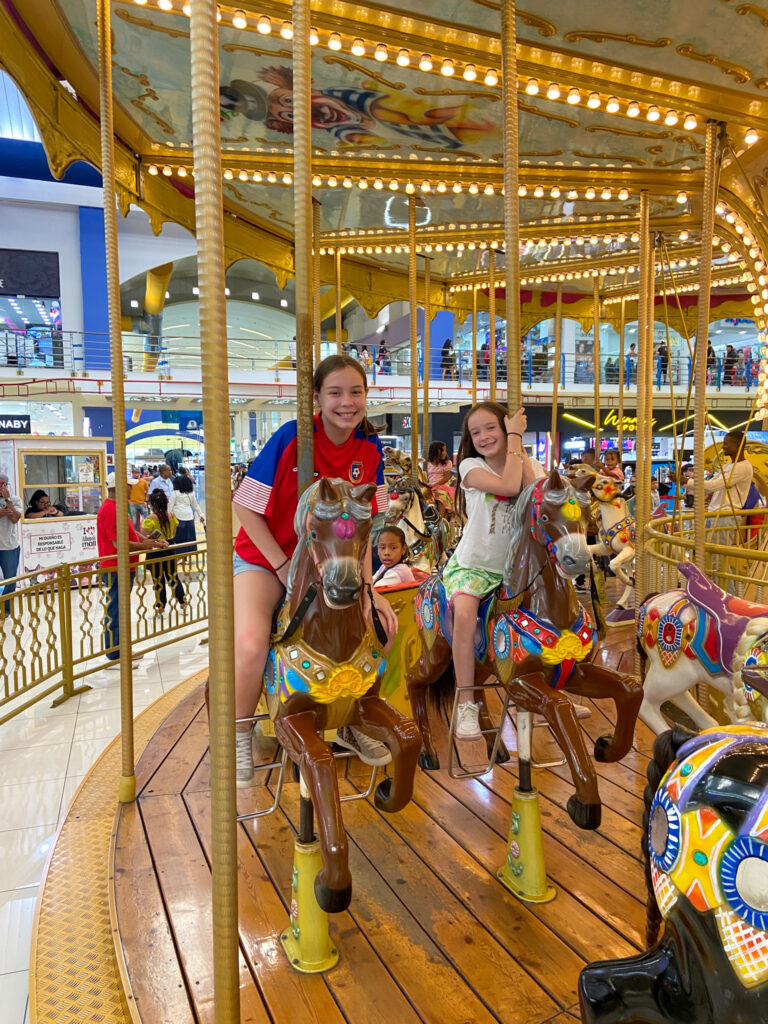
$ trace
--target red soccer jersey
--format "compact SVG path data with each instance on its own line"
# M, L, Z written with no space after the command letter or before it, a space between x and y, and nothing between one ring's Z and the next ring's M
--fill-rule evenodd
M295 420L283 425L272 437L249 469L234 496L235 502L264 516L271 532L287 558L292 555L297 542L293 525L298 502L297 465L297 425ZM365 436L357 429L343 445L335 445L329 440L323 428L321 417L317 415L314 421L314 456L315 478L323 476L347 480L355 484L376 483L377 491L373 503L373 515L380 508L386 508L387 501L383 470L381 445L377 435ZM253 543L242 527L235 542L235 550L244 560L274 571L271 565Z
M117 512L115 500L107 498L102 504L96 517L97 545L100 558L101 569L106 570L115 569L117 565L117 550L116 546L117 532ZM141 540L129 519L128 525L130 541L137 542ZM130 569L135 569L138 564L140 555L136 552L130 555Z

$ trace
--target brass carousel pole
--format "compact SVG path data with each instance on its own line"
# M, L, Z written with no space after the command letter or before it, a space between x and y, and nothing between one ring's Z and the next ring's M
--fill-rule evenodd
M472 405L477 404L478 359L477 336L478 336L477 325L478 316L477 301L477 285L472 285L472 388L471 397Z
M555 349L553 375L552 405L550 435L550 469L556 468L558 461L557 428L558 402L560 379L560 358L562 339L562 283L558 283L557 290L555 325ZM507 336L509 347L509 329Z
M112 89L111 0L98 0L100 123L103 189L112 393L114 464L116 479L118 619L120 646L121 731L122 761L119 798L122 803L135 800L135 784L132 675L129 541L124 381L118 256Z
M426 256L424 272L424 308L423 361L423 397L422 401L423 413L422 428L423 438L422 445L423 455L426 465L430 440L429 417L429 400L431 317L430 282L431 260Z
M312 238L313 242L312 251L312 330L314 354L314 364L317 365L321 360L320 302L320 223L321 203L312 197Z
M593 355L594 369L593 373L595 394L595 447L596 459L600 462L600 446L601 442L600 429L600 302L598 277L593 277L593 328L594 336Z
M488 268L489 282L489 396L491 401L496 401L496 349L495 332L496 312L495 262L495 249L489 249L489 264Z
M625 341L626 319L626 298L622 294L620 306L619 358L618 385L619 389L618 400L618 415L619 419L618 432L618 439L619 457L623 464L624 405L625 369ZM627 278L625 273L625 287Z
M637 370L637 400L636 473L637 481L635 503L636 535L636 584L635 605L637 613L649 590L645 560L645 540L644 529L649 517L650 495L642 484L645 464L650 461L650 452L646 450L646 439L645 423L651 412L647 407L647 378L652 369L650 354L648 350L648 318L649 308L647 298L650 287L650 260L649 203L647 190L642 190L640 194L639 225L640 236L637 343L638 347Z
M342 354L342 321L341 298L341 255L338 247L335 251L335 303L336 307L335 314L336 348L337 354Z
M518 126L515 0L501 0L501 43L502 63L504 198L506 267L507 405L512 415L521 405L520 349L519 264L519 218L517 185L518 171ZM544 857L538 792L532 785L531 756L532 714L518 709L517 716L519 782L514 791L509 838L509 849L517 852L517 858L511 852L497 874L501 882L517 897L529 902L547 902L555 897L555 890L547 881ZM494 275L491 271L491 295L495 294ZM495 375L495 344L491 356Z
M208 607L215 610L215 627L209 631L211 798L211 855L213 922L213 958L215 1019L218 1024L235 1024L239 1018L238 919L235 764L235 724L233 612L228 379L227 350L220 342L226 335L225 271L220 128L217 11L216 0L192 0L190 17L191 93L197 239L203 411L206 434L206 475L211 485L208 494Z
M418 434L418 417L419 405L418 401L417 330L417 301L416 238L415 198L412 194L409 198L409 276L410 350L411 390L410 401L412 477L418 482L419 457Z

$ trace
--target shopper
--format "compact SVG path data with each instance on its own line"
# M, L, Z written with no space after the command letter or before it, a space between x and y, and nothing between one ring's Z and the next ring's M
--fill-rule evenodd
M129 513L132 521L137 530L140 529L142 519L146 511L147 503L147 496L149 488L149 481L142 476L138 469L133 469L130 483L129 502Z
M754 470L745 453L745 434L738 429L725 434L722 444L722 455L731 459L731 463L722 465L719 472L704 482L704 495L711 496L707 511L709 517L717 514L716 525L720 527L730 527L739 525L741 518L733 516L732 512L748 508L747 501L753 481ZM695 482L693 478L689 478L684 488L688 494L695 494ZM701 497L696 495L696 501Z
M173 468L169 464L165 463L159 466L159 475L150 483L149 490L150 495L155 490L159 488L164 492L169 503L173 492L173 485L172 481L174 474Z
M5 474L0 474L0 571L2 575L3 583L0 595L4 596L14 592L16 588L16 582L5 583L17 575L20 558L20 546L18 524L21 517L23 507L20 497L11 493L9 487L9 477ZM2 601L3 616L8 616L11 601Z
M166 581L174 590L174 594L179 605L185 606L185 592L178 573L178 558L159 550L148 554L146 558L153 580L155 596L155 613L161 616L167 604ZM168 504L164 491L157 489L149 497L149 513L143 520L142 527L144 534L152 538L163 538L169 546L177 541L179 522L176 516L170 513Z
M168 514L177 518L178 524L173 543L186 545L177 551L177 555L186 554L197 550L195 523L195 515L204 527L205 519L195 496L193 483L191 477L180 473L173 480L173 488L171 498L168 504Z

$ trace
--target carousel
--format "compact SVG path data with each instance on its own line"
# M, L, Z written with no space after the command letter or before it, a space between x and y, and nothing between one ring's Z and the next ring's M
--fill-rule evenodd
M15 79L35 117L54 175L83 159L103 172L118 508L128 510L117 218L138 206L158 233L171 221L196 233L206 442L210 665L134 719L130 651L122 651L122 731L85 780L59 833L40 890L30 965L30 1021L199 1022L552 1022L757 1022L768 995L768 548L761 518L727 492L717 514L679 501L652 510L653 422L664 417L677 481L692 444L695 494L703 495L707 468L728 467L721 425L757 432L768 413L767 71L768 8L731 0L649 5L636 0L569 5L542 0L523 11L511 0L452 0L439 4L190 0L0 0L0 65ZM251 788L236 789L226 270L246 259L295 284L299 508L288 592L274 624ZM410 458L389 477L390 520L412 527L417 579L382 591L399 618L394 641L363 615L363 557L371 536L373 487L313 477L312 374L327 344L342 352L344 310L359 305L370 318L398 301L408 305ZM482 604L474 639L481 740L460 740L452 662L453 619L440 574L463 523L420 479L435 398L467 407L484 400L542 411L550 423L541 474L517 495L502 585ZM756 379L728 405L708 362L710 322L729 317L750 321L757 336ZM605 468L565 464L559 443L565 415L576 416L599 454L607 423L615 424L618 452L631 432L637 481L630 508ZM470 331L470 366L462 379L429 383L431 322L445 312ZM592 334L590 393L573 396L562 355L566 318ZM331 746L334 730L352 724L389 748L389 764L371 769ZM543 320L555 319L544 367L519 342ZM750 438L745 449L761 490L764 445ZM127 534L118 542L120 592L130 589ZM607 324L620 340L609 369L599 347Z

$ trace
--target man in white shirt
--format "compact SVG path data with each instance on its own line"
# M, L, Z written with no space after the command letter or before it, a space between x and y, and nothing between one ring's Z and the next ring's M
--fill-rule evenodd
M21 517L23 509L21 499L17 496L10 493L8 476L0 473L0 570L4 581L17 576L20 557L20 545L18 529L17 525ZM8 595L16 590L16 582L3 584L0 590L0 595ZM8 614L10 602L3 602L3 608L4 614Z
M718 518L718 525L725 525L722 518L733 510L740 510L744 508L753 479L754 471L744 452L745 436L742 431L735 430L726 434L722 443L722 455L731 459L731 463L722 465L720 472L704 482L704 493L711 496L707 514L722 512ZM686 485L686 491L691 494L695 488L692 478ZM735 520L730 516L732 526Z
M148 493L149 494L158 489L164 491L169 502L173 492L173 487L172 483L173 471L172 467L166 463L159 466L159 476L154 479L150 485Z

